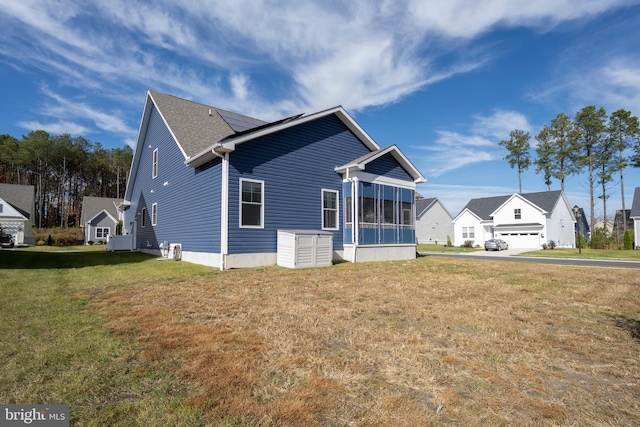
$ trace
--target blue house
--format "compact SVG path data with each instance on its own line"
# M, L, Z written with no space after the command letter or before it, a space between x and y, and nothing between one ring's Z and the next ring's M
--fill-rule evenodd
M278 230L310 230L332 234L333 260L361 261L414 259L416 250L415 219L415 188L417 183L425 182L425 178L395 145L382 148L340 107L306 115L299 115L272 122L267 122L165 94L149 91L146 98L130 175L123 205L125 233L132 235L134 248L159 255L166 242L181 248L182 260L224 269L277 264Z

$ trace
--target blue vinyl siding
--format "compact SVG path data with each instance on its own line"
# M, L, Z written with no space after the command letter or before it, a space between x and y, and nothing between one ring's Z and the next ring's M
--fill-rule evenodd
M230 154L229 187L229 253L277 252L277 229L322 230L322 189L339 191L339 230L334 232L334 250L341 250L343 246L344 213L342 191L342 176L334 171L334 167L347 163L370 152L346 127L338 118L332 115L274 133L237 146L235 151ZM239 178L254 179L264 181L264 229L239 228Z
M409 181L413 181L412 177L407 172L397 161L391 154L388 153L376 159L367 164L365 170L366 172L386 177Z
M220 253L221 161L217 160L195 169L184 165L185 158L154 106L148 125L145 141L141 146L141 156L131 195L131 205L125 214L124 226L131 232L131 223L137 214L141 214L143 208L146 209L145 227L141 226L142 222L138 220L137 235L138 247L146 248L148 241L151 249L158 249L159 244L166 240L172 243L182 243L184 251ZM152 179L152 158L154 149L158 149L158 176ZM151 226L151 213L153 203L157 203L157 226Z

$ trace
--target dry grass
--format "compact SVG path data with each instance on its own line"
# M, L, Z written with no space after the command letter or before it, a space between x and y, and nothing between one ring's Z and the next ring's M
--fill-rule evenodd
M434 258L427 257L408 262L360 264L342 264L325 269L289 270L277 267L223 272L199 277L132 283L102 289L91 297L95 307L109 319L109 330L135 338L141 345L143 359L175 361L176 371L200 390L192 404L205 411L210 422L232 425L580 425L637 425L640 421L640 282L637 271Z

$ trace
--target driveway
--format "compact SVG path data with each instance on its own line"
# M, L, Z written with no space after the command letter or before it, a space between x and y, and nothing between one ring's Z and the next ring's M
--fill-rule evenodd
M491 256L495 257L498 256L502 257L507 256L517 255L521 253L533 251L540 250L540 248L530 248L526 249L520 248L510 248L506 250L496 251L484 251L486 250L478 251L473 251L465 254L465 255L482 256Z

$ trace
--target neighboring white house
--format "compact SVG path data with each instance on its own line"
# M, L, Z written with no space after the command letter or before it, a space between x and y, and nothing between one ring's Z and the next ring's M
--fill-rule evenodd
M19 245L26 244L31 245L35 244L35 240L32 235L32 228L35 217L34 187L31 185L22 185L0 184L0 226L2 233L12 235L15 245Z
M575 243L575 232L574 225L576 221L570 205L563 192L558 190L524 194L517 194L485 198L472 199L454 220L454 244L459 246L469 240L473 241L473 245L482 245L487 239L498 238L505 240L511 248L539 248L544 244L553 240L558 247L573 247Z
M447 238L453 240L454 227L453 224L453 218L438 198L421 198L416 200L416 236L418 243L422 244L427 243L442 244L447 242Z

